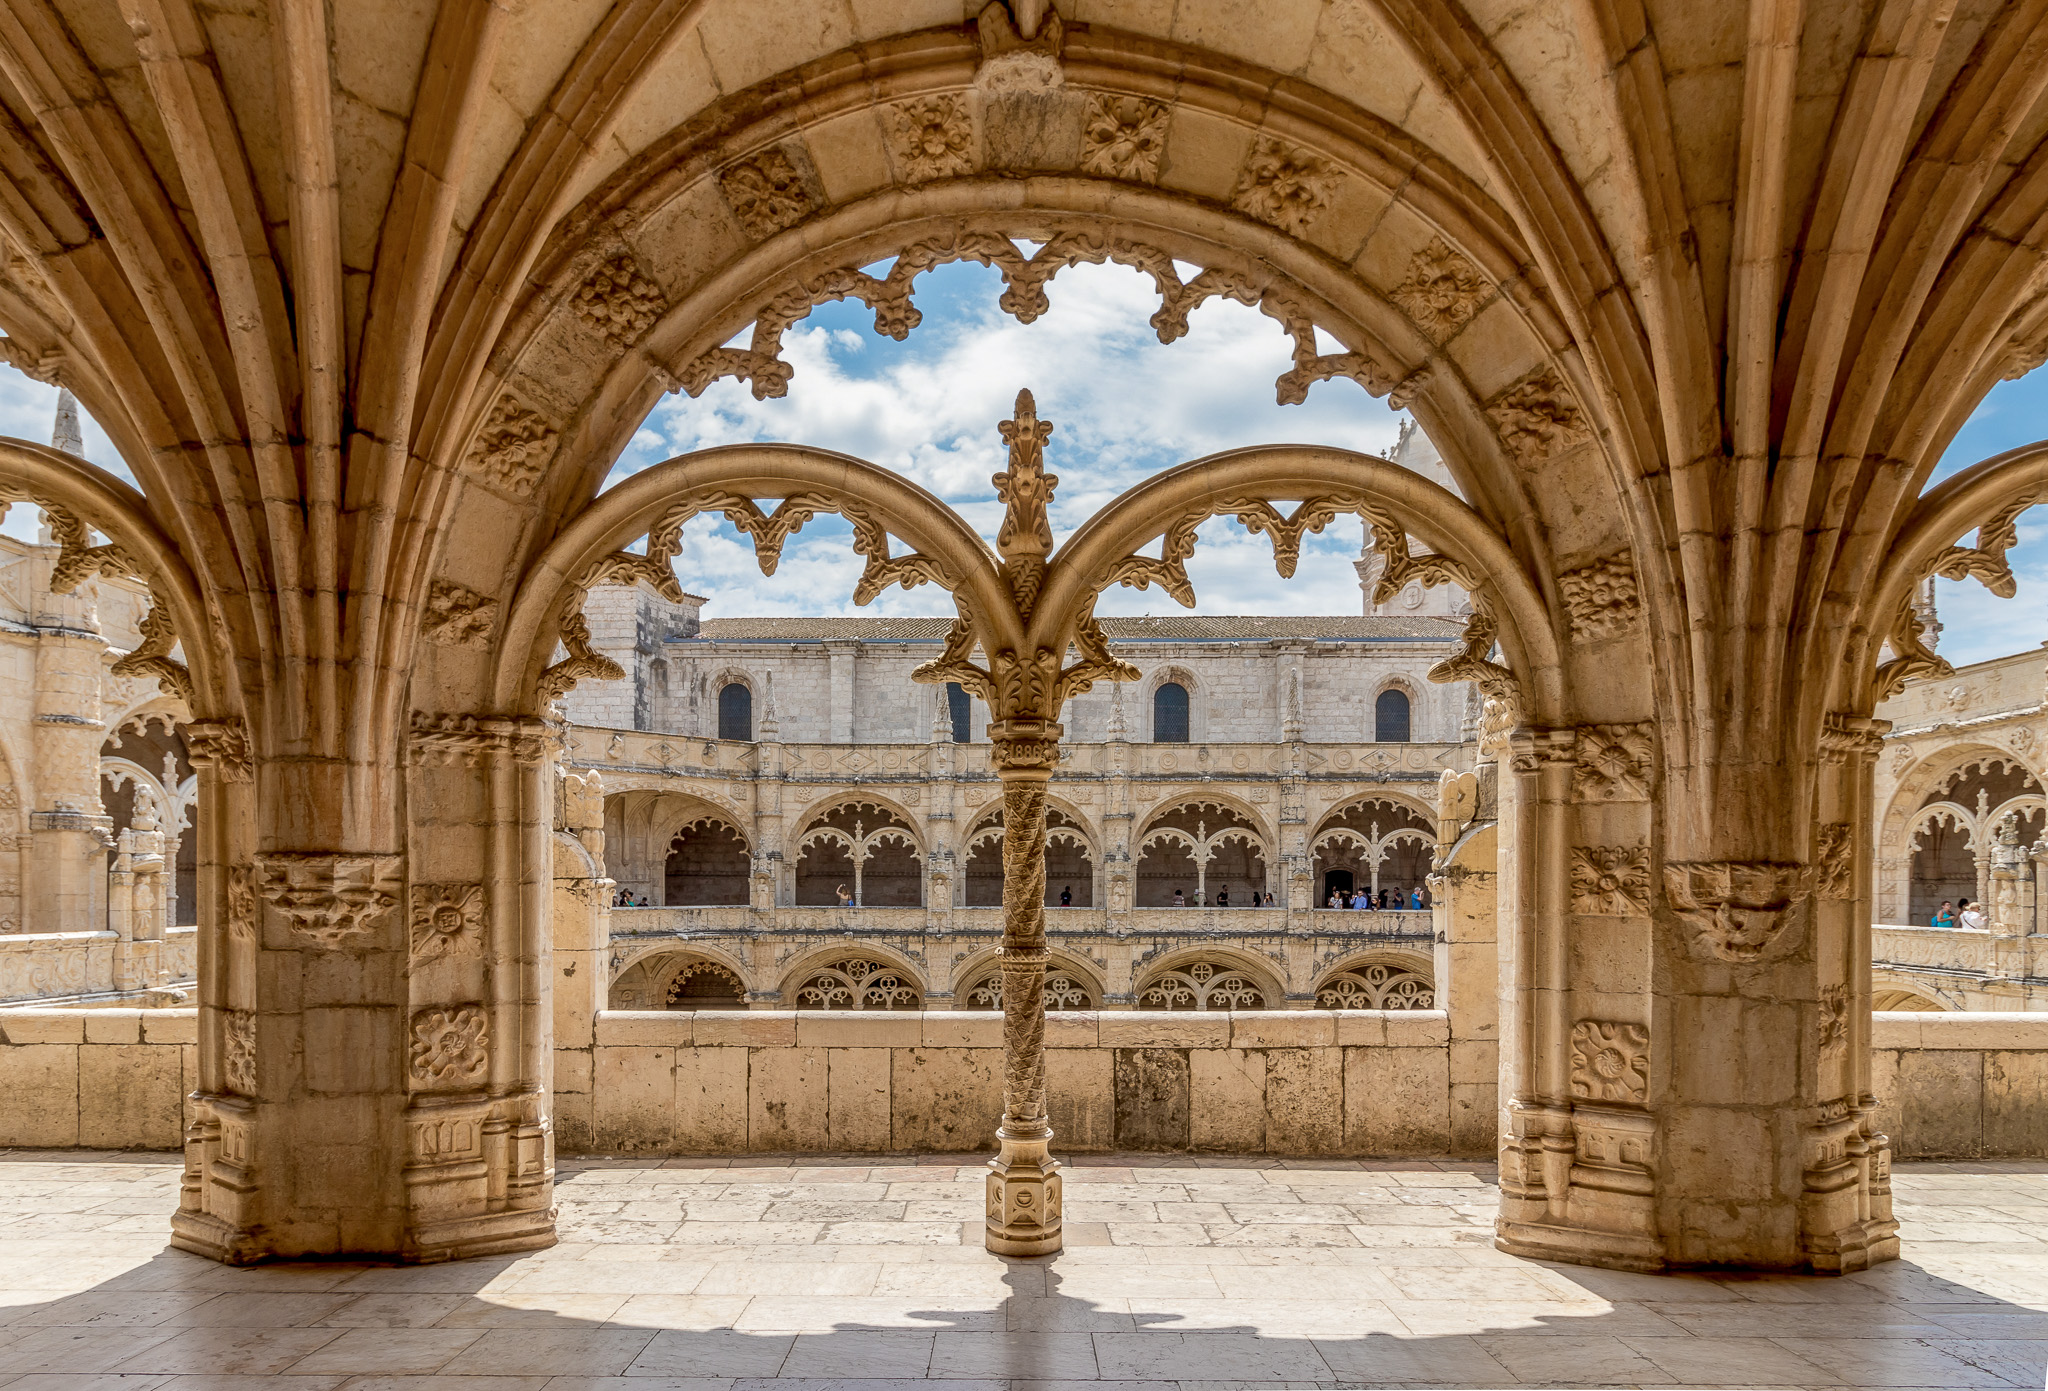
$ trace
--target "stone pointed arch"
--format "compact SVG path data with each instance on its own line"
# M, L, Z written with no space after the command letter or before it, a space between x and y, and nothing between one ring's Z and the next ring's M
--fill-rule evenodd
M673 548L656 558L624 552L622 546L657 531L668 548L690 516L723 510L753 535L764 574L773 574L785 538L818 512L838 511L856 524L856 545L869 559L863 584L910 586L931 580L956 591L973 638L988 650L1021 644L991 549L961 518L928 492L892 473L847 455L805 447L748 445L707 450L648 468L596 500L573 520L526 572L510 611L492 682L500 708L528 710L548 703L537 695L565 620L574 617L586 588L619 576L662 576ZM890 555L891 535L911 547L909 555ZM775 512L763 515L756 499L779 499Z

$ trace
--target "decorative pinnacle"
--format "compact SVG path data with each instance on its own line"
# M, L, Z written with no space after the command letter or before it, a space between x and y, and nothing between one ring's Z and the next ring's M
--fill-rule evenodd
M1033 394L1027 389L1019 391L1012 420L998 423L999 432L1009 447L1008 467L991 478L999 499L1006 504L1006 514L997 538L997 549L1004 563L1002 568L1023 613L1030 614L1053 542L1047 509L1059 479L1043 470L1043 448L1055 426L1037 418Z

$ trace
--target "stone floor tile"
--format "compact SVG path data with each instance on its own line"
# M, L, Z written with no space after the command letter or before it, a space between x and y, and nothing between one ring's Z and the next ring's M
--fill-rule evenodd
M1084 1381L1096 1377L1098 1367L1093 1335L1085 1332L941 1332L936 1335L928 1374L933 1378L956 1379L964 1378L1005 1379L1026 1377Z
M606 1322L611 1327L662 1330L706 1330L732 1327L751 1299L751 1295L689 1295L637 1294L626 1297Z
M1902 1339L1945 1336L1949 1331L1942 1325L1909 1312L1905 1306L1884 1305L1848 1307L1817 1305L1765 1305L1746 1303L1738 1306L1678 1304L1648 1306L1680 1330L1699 1337L1853 1338Z
M36 1330L0 1348L0 1375L15 1373L96 1373L109 1371L122 1361L175 1335L169 1330L113 1328L74 1329L61 1327Z
M621 1375L658 1335L645 1330L612 1328L502 1328L487 1330L440 1370L451 1376L488 1375Z
M1218 1300L1177 1300L1171 1311L1134 1316L1141 1332L1237 1332L1269 1338L1313 1339L1355 1337L1370 1333L1403 1334L1408 1330L1380 1300L1360 1297L1303 1299L1233 1298Z
M1064 1215L1075 1220L1103 1221L1113 1223L1132 1223L1155 1224L1161 1220L1161 1215L1155 1203L1120 1199L1098 1200L1085 1194L1071 1198L1065 1202Z
M160 1374L122 1373L105 1372L101 1373L30 1373L18 1376L0 1375L0 1386L22 1388L26 1391L148 1391L152 1388L167 1385L176 1378ZM309 1379L313 1384L311 1388L289 1388L289 1391L325 1391L327 1387L340 1384L341 1378ZM276 1391L288 1391L282 1386Z
M549 1262L523 1268L509 1284L491 1289L491 1293L542 1294L690 1294L718 1267L709 1261L613 1262L594 1260L570 1262Z
M1622 1335L1622 1341L1673 1379L1688 1384L1718 1384L1734 1381L1771 1385L1779 1384L1801 1386L1832 1384L1831 1372L1764 1337L1711 1337Z
M2029 1339L2048 1339L2048 1313L2036 1311L1985 1311L1963 1306L1936 1304L1904 1306L1914 1314L1961 1337L1984 1340Z
M1514 1376L1533 1383L1564 1383L1579 1387L1615 1386L1620 1387L1670 1386L1679 1381L1618 1337L1591 1334L1533 1338L1492 1335L1478 1338L1477 1343Z
M2048 1385L2048 1339L1979 1341L1972 1339L1941 1340L1929 1339L1928 1346L1977 1367L1996 1372L2013 1385L2033 1389Z
M106 1292L92 1291L51 1300L47 1293L37 1302L25 1307L17 1306L7 1325L17 1328L48 1326L91 1327L149 1327L163 1322L175 1315L217 1297L209 1293L188 1291Z
M1392 1278L1397 1272L1370 1268L1318 1267L1312 1274L1297 1266L1213 1266L1210 1272L1226 1300L1247 1300L1269 1305L1293 1300L1323 1300L1356 1299L1373 1301L1405 1296L1405 1292Z
M732 1245L749 1246L806 1245L818 1240L824 1224L817 1222L770 1223L752 1221L738 1222L690 1221L680 1226L671 1239L679 1244L698 1245Z
M1526 1302L1536 1306L1557 1303L1581 1304L1588 1300L1586 1293L1565 1283L1545 1280L1546 1272L1535 1270L1490 1270L1454 1267L1405 1267L1384 1271L1384 1281L1394 1287L1394 1296L1421 1301L1456 1301L1473 1300Z
M560 1327L568 1323L600 1324L608 1322L630 1296L622 1293L574 1293L510 1290L483 1297L469 1297L434 1323L437 1329L473 1329L511 1327Z
M1005 1327L1000 1298L937 1300L921 1296L787 1297L754 1296L733 1326L746 1331L813 1333L840 1331L908 1330L928 1332L946 1330L994 1332Z
M358 1327L426 1327L460 1306L471 1297L450 1293L387 1292L362 1294L348 1299L329 1313L312 1321L309 1326L349 1328Z
M1230 1200L1225 1205L1229 1222L1239 1224L1311 1224L1344 1226L1357 1220L1345 1205L1316 1202L1280 1203Z
M1356 1225L1349 1229L1359 1244L1376 1247L1403 1246L1449 1248L1470 1244L1483 1244L1490 1239L1490 1233L1478 1234L1459 1228L1440 1226L1384 1226Z
M1963 1360L1947 1351L1913 1339L1877 1337L1836 1337L1832 1338L1778 1338L1782 1345L1822 1368L1850 1387L1869 1388L1932 1385L1947 1387L2000 1387L2018 1385L1995 1370Z
M459 1387L459 1391L540 1391L549 1384L550 1378L541 1375L527 1376L467 1377L458 1382L440 1376L372 1375L348 1379L345 1384L346 1391L450 1391L450 1387ZM168 1391L185 1391L178 1382L173 1382ZM271 1391L290 1391L289 1387L277 1386ZM261 1387L251 1387L247 1391L266 1391Z
M1110 1266L1079 1266L1069 1269L1055 1269L1048 1277L1047 1288L1050 1295L1086 1300L1104 1297L1138 1300L1171 1300L1177 1298L1219 1298L1222 1292L1206 1266L1187 1266L1174 1269Z
M1391 1200L1384 1203L1357 1202L1345 1204L1338 1210L1345 1214L1336 1220L1346 1223L1369 1226L1412 1227L1455 1227L1469 1224L1461 1215L1442 1204L1412 1204ZM1434 1196L1459 1190L1418 1190Z
M1007 1328L1014 1332L1135 1332L1138 1324L1129 1309L1130 1300L1121 1298L1100 1298L1089 1300L1059 1297L1033 1298L1007 1299L1002 1306Z
M712 1295L773 1295L799 1297L858 1296L871 1293L882 1271L880 1263L815 1263L795 1265L766 1261L743 1263L723 1263L709 1269L693 1293Z
M1339 1225L1267 1223L1250 1225L1206 1224L1205 1228L1212 1243L1221 1246L1283 1246L1356 1247L1368 1243L1348 1227Z
M760 1334L726 1330L666 1330L656 1333L626 1371L629 1376L738 1377L773 1377L779 1374L795 1340L794 1334Z
M347 1330L291 1366L296 1374L342 1373L352 1375L430 1375L487 1334L481 1328L379 1328Z
M992 1298L1041 1297L1046 1293L1047 1269L1019 1262L964 1269L956 1265L920 1264L889 1264L882 1267L870 1292L877 1296L916 1295L931 1297Z
M352 1302L357 1297L346 1292L322 1293L253 1292L215 1294L162 1320L162 1327L207 1327L278 1328L319 1325L327 1316Z
M618 1377L593 1377L557 1376L545 1380L545 1391L730 1391L735 1383L731 1378L701 1378L654 1376ZM468 1391L466 1385L456 1391Z
M798 1334L778 1375L783 1378L861 1379L866 1378L923 1378L928 1372L936 1333L891 1330L811 1333Z
M114 1370L208 1375L227 1374L261 1376L280 1373L325 1344L344 1336L344 1330L319 1328L198 1327L184 1329L122 1360Z
M826 1244L871 1246L930 1245L959 1245L963 1239L962 1224L959 1220L936 1222L846 1220L826 1223L819 1240ZM975 1236L979 1240L983 1224L978 1220L973 1224Z
M1616 1306L1597 1301L1578 1305L1559 1303L1534 1304L1522 1301L1388 1299L1383 1302L1412 1336L1430 1338L1442 1336L1479 1336L1512 1331L1518 1335L1581 1336L1596 1332L1615 1337L1626 1332L1683 1334L1684 1330L1641 1305Z
M1118 1246L1145 1246L1202 1247L1210 1242L1209 1227L1200 1223L1169 1224L1152 1221L1109 1221L1105 1225L1112 1244Z
M1134 1334L1102 1333L1093 1336L1100 1375L1110 1379L1186 1379L1327 1382L1339 1379L1312 1342L1304 1339L1268 1338L1236 1333L1182 1333L1142 1331Z

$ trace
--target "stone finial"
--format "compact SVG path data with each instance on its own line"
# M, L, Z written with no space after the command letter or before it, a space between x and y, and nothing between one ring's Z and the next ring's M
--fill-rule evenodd
M83 441L78 402L68 388L60 388L55 414L51 439L52 448L74 455L83 456Z
M1034 604L1054 540L1046 512L1060 478L1044 471L1043 449L1054 428L1051 422L1038 420L1032 393L1024 388L1017 396L1012 420L999 423L998 429L1009 450L1007 467L990 480L1007 509L996 541L1004 576L1017 599L1020 611L1028 616Z

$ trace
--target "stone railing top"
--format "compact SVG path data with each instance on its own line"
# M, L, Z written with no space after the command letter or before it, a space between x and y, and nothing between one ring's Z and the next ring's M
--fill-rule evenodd
M117 940L117 934L110 930L46 933L15 933L0 935L0 950L15 951L30 951L55 947L85 945Z
M759 768L761 744L673 733L576 725L569 728L566 760L575 766L705 776L750 776ZM778 744L786 776L854 778L927 777L933 772L932 749L950 749L954 775L986 775L991 746L984 742L938 745L908 742L787 742ZM1288 769L1286 746L1267 741L1175 743L1126 743L1124 771L1133 775L1272 776ZM1303 770L1313 776L1346 775L1360 778L1425 775L1432 781L1443 767L1469 765L1472 748L1462 743L1359 744L1354 741L1306 742L1308 766ZM1061 771L1068 774L1105 773L1112 768L1106 741L1067 740L1063 745Z
M1873 1013L1872 1047L1902 1050L2018 1051L2048 1051L2048 1012L1968 1012L1901 1011Z
M1047 1014L1047 1048L1156 1047L1267 1049L1344 1046L1446 1047L1449 1025L1444 1011L1369 1011L1275 1010L1194 1012L1105 1011L1055 1011ZM1004 1018L996 1011L704 1011L602 1012L596 1018L595 1042L600 1046L665 1046L1001 1048Z

